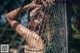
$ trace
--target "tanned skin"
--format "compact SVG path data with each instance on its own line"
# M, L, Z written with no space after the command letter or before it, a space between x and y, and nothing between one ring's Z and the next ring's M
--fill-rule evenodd
M26 43L28 43L26 45L27 49L32 49L39 50L43 50L44 48L44 44L41 38L35 31L31 31L31 30L27 28L22 25L17 21L16 20L17 17L16 16L17 13L21 14L23 12L29 8L35 8L37 9L35 10L39 9L35 7L39 7L41 5L37 5L33 3L29 3L31 4L25 5L20 11L20 8L18 8L12 11L5 15L5 16L7 20L11 26L18 34L24 38ZM34 53L31 51L25 51L25 53ZM38 51L40 52L34 52L37 53L43 53L43 51ZM31 13L30 16L33 16L31 14L33 13Z
M15 17L23 12L29 8L33 8L35 9L30 12L30 17L33 16L35 15L33 14L37 14L35 12L40 9L40 8L43 3L46 7L47 6L45 2L42 0L33 0L30 4L23 6L25 7L19 8L18 8L12 11L5 15L6 18L9 23L14 30L21 36L25 39L25 43L28 43L24 46L28 49L29 49L33 50L32 49L36 50L40 50L36 52L37 51L32 52L34 51L26 51L25 49L25 53L45 53L44 46L44 44L41 38L36 32L31 30L27 28L22 25L17 21L16 20L17 17ZM33 23L36 23L34 24L39 23L41 23L37 20L35 21L34 19ZM38 2L39 1L41 2ZM16 14L17 14L18 15L16 15Z

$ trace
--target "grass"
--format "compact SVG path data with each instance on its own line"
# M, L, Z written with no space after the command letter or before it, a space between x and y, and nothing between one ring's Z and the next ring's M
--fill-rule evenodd
M80 41L80 34L74 34L73 37L73 39L79 39Z
M76 33L73 35L73 42L71 46L71 50L70 53L80 53L80 34Z

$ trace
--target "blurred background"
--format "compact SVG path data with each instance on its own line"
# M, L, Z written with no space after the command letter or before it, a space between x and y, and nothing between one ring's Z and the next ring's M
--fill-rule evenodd
M24 39L21 37L20 36L17 36L18 34L11 28L8 22L7 22L7 20L6 20L4 15L9 12L17 8L24 6L25 4L27 4L31 2L31 0L0 0L0 44L9 44L10 45L10 48L14 48L14 50L13 49L11 49L13 52L16 53L16 50L15 47L18 48L18 46L21 46L24 43ZM22 20L21 21L18 19L20 21L20 23L25 26L27 26L27 24L24 23L27 23L27 17L29 17L27 15L24 15L27 14L27 11L26 11L23 13L24 16L21 16L22 17ZM26 13L24 14L24 13ZM14 51L15 51L15 52ZM23 52L22 53L23 53Z
M69 32L68 39L68 48L69 46L68 50L69 48L69 53L80 53L80 0L68 0L67 5L67 11L68 25L68 29L69 27L68 34Z
M15 45L20 45L24 44L23 41L24 43L24 39L19 36L16 36L19 34L15 33L15 32L10 26L6 20L4 16L5 14L15 9L16 8L20 7L31 2L31 0L0 0L0 44L4 44L8 43L12 46L9 47L14 47L12 45L10 44L15 43L13 44L15 48L16 47L18 47ZM69 53L80 53L80 0L70 0L67 2L67 6L66 9L67 7L67 12L68 26L68 34L69 32L68 39L68 45ZM26 14L22 14L25 16L20 16L24 19L21 21L21 25L22 23L24 26L28 26L28 24L25 25L26 22L28 21L25 19L28 19L28 16L24 15ZM27 11L23 13L28 13Z

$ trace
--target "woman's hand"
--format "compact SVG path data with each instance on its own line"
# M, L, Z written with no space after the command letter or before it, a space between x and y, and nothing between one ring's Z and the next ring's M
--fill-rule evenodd
M29 4L24 6L25 9L30 8L42 7L41 6L41 4L37 4L35 0L34 0Z

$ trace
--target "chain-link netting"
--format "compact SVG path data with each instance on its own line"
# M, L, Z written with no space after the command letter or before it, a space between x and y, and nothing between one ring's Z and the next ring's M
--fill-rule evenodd
M41 6L40 10L36 12L34 16L31 17L27 14L29 14L29 9L27 10L20 16L19 17L18 22L19 20L21 24L26 27L33 31L35 31L41 38L44 43L45 47L45 53L67 53L67 47L66 42L67 44L66 40L67 36L66 35L66 30L67 32L66 27L67 26L66 23L67 21L65 17L65 3L63 2L60 3L59 1L57 4L57 2L53 4L51 4L46 7L43 5ZM24 40L21 36L20 38L19 35L11 28L10 27L8 23L3 25L2 25L0 29L0 44L2 44L6 43L10 45L10 52L19 53L25 53L23 52L24 50L23 46L24 44ZM6 3L5 1L3 6L2 4L0 11L1 11L0 13L2 14L1 17L2 15L1 19L3 19L5 14L10 11L16 8L22 3L19 2L23 2L22 0L18 1L18 0L14 2L12 0L8 0ZM33 23L34 19L36 21L38 20L40 23L33 26L31 26L35 23ZM7 6L11 4L11 6L12 6L14 7ZM6 22L6 21L4 18L5 22ZM10 9L9 11L7 10ZM3 10L4 8L4 12ZM29 21L29 25L28 23ZM6 6L8 7L5 7Z

